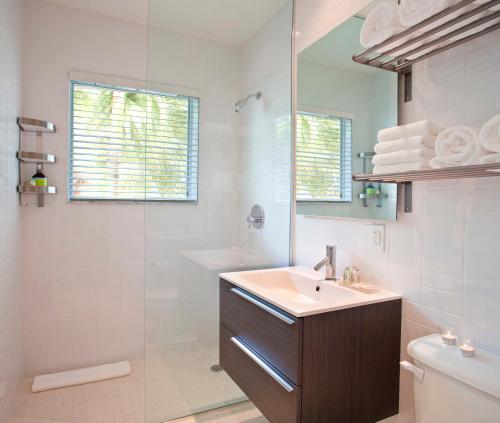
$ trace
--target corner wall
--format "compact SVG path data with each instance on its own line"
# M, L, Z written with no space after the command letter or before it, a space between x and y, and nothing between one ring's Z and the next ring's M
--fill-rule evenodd
M20 224L18 200L16 189L18 178L16 152L18 148L18 131L16 119L20 112L21 86L21 9L18 0L0 0L0 50L1 54L0 67L0 347L0 392L4 392L4 397L0 399L0 421L5 422L9 421L14 404L15 391L20 380L22 371L22 347L21 284L19 270L21 263L19 256Z
M251 39L243 49L243 80L241 98L258 91L262 91L262 100L250 100L246 109L239 114L241 125L241 175L240 184L242 215L247 217L253 204L259 204L264 208L265 222L261 229L250 231L241 226L243 240L252 244L255 250L267 258L267 264L274 266L287 266L289 262L290 238L291 140L291 46L291 26L293 6L291 1Z

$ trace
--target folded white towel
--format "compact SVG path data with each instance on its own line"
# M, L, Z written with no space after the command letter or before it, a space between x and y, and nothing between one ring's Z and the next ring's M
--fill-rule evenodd
M412 123L395 127L383 129L378 132L377 138L379 142L384 142L398 140L415 136L434 137L440 132L441 128L440 128L431 122L427 120L423 120Z
M485 164L500 163L500 153L493 153L495 154L490 154L485 156L480 160L480 164Z
M375 145L374 149L375 153L380 154L385 154L399 151L422 148L428 148L434 151L435 137L425 136L413 136L415 137L406 138L392 141L380 142Z
M397 164L393 165L379 166L375 166L373 170L373 174L396 173L412 171L419 170L425 170L430 168L428 161L421 161L423 162L405 163Z
M383 154L376 154L372 160L373 166L379 166L394 165L404 163L410 163L419 162L423 160L429 161L431 158L435 157L435 151L428 148L421 148L415 149L406 150Z
M440 132L436 140L436 148L437 158L431 161L432 168L455 166L462 166L478 164L481 158L485 155L485 151L482 147L479 141L478 130L474 128L462 126L464 127L454 127L446 129Z
M399 9L397 4L390 1L383 1L373 8L365 20L360 33L360 44L365 48L369 48L384 41L394 35L403 31L406 27L401 24L399 14ZM392 47L388 46L383 49L385 51Z
M479 135L479 139L483 147L488 151L500 153L500 114L495 116L485 123L481 129Z
M453 5L460 0L402 0L399 8L400 20L404 26L413 26ZM453 18L449 16L442 19L443 21L439 20L432 24L433 28Z

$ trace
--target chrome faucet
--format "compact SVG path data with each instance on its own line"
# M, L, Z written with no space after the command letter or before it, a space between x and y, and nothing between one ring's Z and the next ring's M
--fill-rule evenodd
M314 266L314 271L318 271L324 266L326 266L325 271L325 280L336 280L336 247L328 245L326 247L326 255L318 264Z

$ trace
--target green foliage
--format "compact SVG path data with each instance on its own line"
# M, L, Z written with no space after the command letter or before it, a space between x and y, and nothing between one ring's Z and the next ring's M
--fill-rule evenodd
M303 113L297 113L297 158L296 162L297 174L296 179L298 200L326 200L333 201L341 199L341 119L332 117Z
M190 172L191 166L196 166L197 154L197 126L190 127L190 110L197 113L197 99L107 87L74 84L73 93L72 164L72 178L70 182L72 190L72 198L125 199L140 200L188 200L190 187L190 178L196 178L196 172Z

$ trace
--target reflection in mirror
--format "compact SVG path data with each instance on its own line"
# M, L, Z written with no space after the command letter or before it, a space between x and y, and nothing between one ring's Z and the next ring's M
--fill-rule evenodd
M379 130L397 125L397 77L395 73L371 68L354 62L351 57L363 49L360 43L360 33L364 20L363 13L348 20L299 54L297 78L297 180L297 214L307 215L396 220L397 188L394 184L352 182L352 173L371 173L374 148Z

